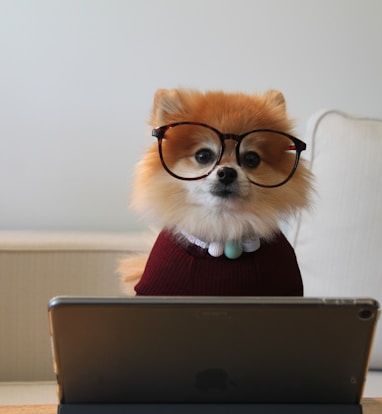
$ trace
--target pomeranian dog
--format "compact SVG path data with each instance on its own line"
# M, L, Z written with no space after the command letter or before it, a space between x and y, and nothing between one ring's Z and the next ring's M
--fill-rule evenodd
M132 208L152 215L161 222L162 228L149 257L128 258L122 261L119 269L126 292L130 293L133 284L137 295L152 295L303 296L303 284L294 251L280 230L279 223L309 205L312 177L299 155L306 148L304 143L292 135L292 123L287 114L283 94L273 89L262 95L252 95L214 91L203 93L193 90L157 90L150 121L155 142L147 151L138 166L132 196Z

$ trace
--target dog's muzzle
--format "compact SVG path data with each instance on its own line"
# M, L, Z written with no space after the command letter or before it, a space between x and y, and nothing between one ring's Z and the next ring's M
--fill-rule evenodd
M227 198L234 197L238 196L238 186L237 181L238 173L234 168L230 167L221 167L216 171L217 181L211 189L211 194L218 197Z
M228 167L222 167L218 169L217 174L219 182L227 186L228 185L232 184L237 178L237 172L234 168Z

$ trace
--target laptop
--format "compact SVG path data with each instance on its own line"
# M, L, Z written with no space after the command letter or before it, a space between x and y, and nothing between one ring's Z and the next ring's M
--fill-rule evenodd
M54 363L58 387L58 414L174 414L250 414L362 414L360 402L366 377L372 341L380 311L378 302L372 299L334 298L175 297L96 298L89 297L56 297L51 300L48 306Z

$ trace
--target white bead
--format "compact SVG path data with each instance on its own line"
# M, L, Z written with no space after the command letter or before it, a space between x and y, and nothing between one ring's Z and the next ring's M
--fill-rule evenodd
M208 249L208 253L212 256L214 257L218 257L222 255L224 251L224 247L222 243L216 242L211 242L209 245Z
M242 241L242 245L244 252L253 252L259 249L260 247L260 239L258 238L252 238L254 239L250 239L244 240Z

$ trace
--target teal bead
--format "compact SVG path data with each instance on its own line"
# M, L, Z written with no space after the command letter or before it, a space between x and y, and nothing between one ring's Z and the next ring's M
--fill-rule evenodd
M233 242L228 242L225 244L224 251L225 256L230 259L235 259L241 256L241 255L243 251L241 244L240 246L237 242L231 241Z

